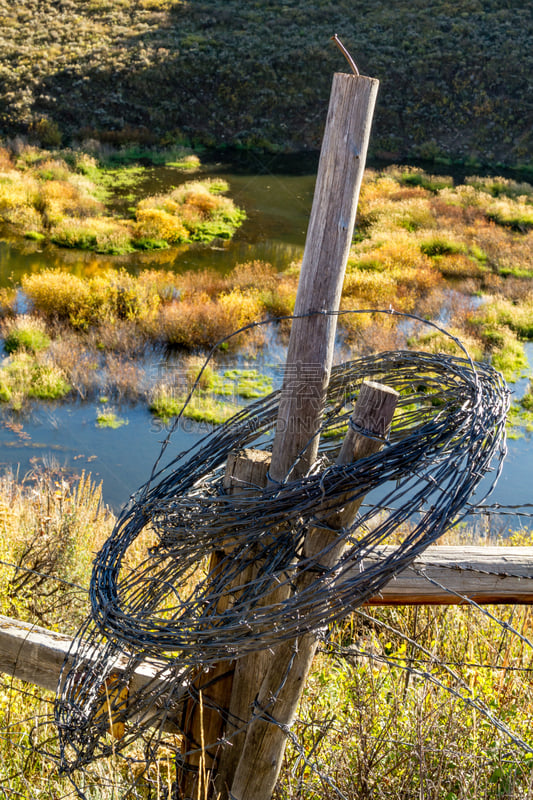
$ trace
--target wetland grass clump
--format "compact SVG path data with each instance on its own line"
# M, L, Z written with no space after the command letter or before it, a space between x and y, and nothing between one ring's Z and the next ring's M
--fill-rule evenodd
M0 367L0 400L9 404L12 409L19 411L28 399L47 400L51 401L60 399L68 395L72 388L61 369L54 365L41 361L26 352L19 352L5 358Z
M210 392L196 392L190 399L187 406L183 408L187 395L186 393L179 393L174 387L163 384L154 389L149 405L150 411L157 417L166 422L182 413L183 417L197 422L217 425L226 421L240 409L236 404L216 397Z
M105 407L97 414L96 423L99 428L117 429L128 424L127 420L122 418L112 409L108 407Z
M527 390L523 396L520 401L521 406L528 411L533 411L533 380L530 380Z
M271 392L273 387L273 377L261 374L258 370L241 368L218 371L209 364L204 368L203 359L194 356L184 359L181 368L173 370L172 380L164 379L152 390L149 403L150 412L166 422L183 411L183 417L199 422L218 424L225 422L242 408L243 402L265 396ZM183 406L191 391L193 392L185 408Z
M107 168L90 154L69 150L49 151L26 147L0 161L0 220L10 224L25 238L47 239L61 247L89 250L111 255L127 254L137 250L152 250L192 241L208 242L216 238L230 239L245 218L245 212L224 195L230 188L223 180L199 180L186 183L165 194L139 199L134 193L130 198L133 205L133 219L124 213L119 201L118 189L136 185L144 171L139 165ZM197 156L185 153L182 161L172 161L171 166L180 171L198 168Z
M533 289L530 289L522 298L514 300L501 296L487 296L485 301L480 307L476 315L477 321L490 330L496 328L506 327L522 339L529 340L533 339Z
M5 351L10 355L21 350L34 354L48 349L51 343L51 339L46 331L43 321L37 318L23 315L7 321L3 326L4 346Z
M140 249L152 249L160 242L179 244L189 241L210 241L216 238L229 239L245 218L244 211L236 207L231 199L222 194L230 189L226 181L218 180L205 180L187 183L174 189L170 193L145 198L139 202L136 212L135 242Z

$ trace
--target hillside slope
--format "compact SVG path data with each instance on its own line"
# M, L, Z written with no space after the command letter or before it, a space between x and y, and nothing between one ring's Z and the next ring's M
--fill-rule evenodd
M381 84L372 143L374 156L448 158L533 167L533 15L530 5L519 0L362 0L358 4L345 0L267 0L258 3L235 0L20 0L0 0L0 130L5 136L32 131L46 144L97 135L123 141L128 139L169 140L180 136L207 144L298 150L319 147L332 73L349 70L344 58L328 39L336 32L352 52L362 73L380 78Z

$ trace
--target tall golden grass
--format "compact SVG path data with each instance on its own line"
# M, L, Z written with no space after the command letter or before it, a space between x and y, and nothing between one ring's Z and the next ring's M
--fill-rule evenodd
M529 606L489 607L489 615L474 607L403 607L353 614L331 629L312 668L293 731L303 751L290 742L275 800L334 800L340 791L348 800L421 800L525 800L533 790L533 758L493 726L489 714L505 723L519 738L530 740L533 615ZM0 572L4 589L0 600L2 613L72 634L88 610L87 584L92 556L108 535L115 520L101 502L100 488L84 473L76 483L57 468L47 472L36 471L19 479L9 472L0 477ZM7 677L0 679L0 786L7 797L16 796L28 800L65 797L73 786L58 771L50 694ZM170 798L175 766L163 744L148 769L143 750L133 745L128 754L134 760L131 769L117 756L97 762L77 777L89 798L119 798L137 775L136 798ZM526 529L510 537L505 527L500 534L506 544L531 544L531 531ZM152 541L149 534L130 557L142 560ZM455 542L472 541L473 533L464 528ZM34 747L44 741L52 759L44 758ZM172 747L180 747L174 736Z

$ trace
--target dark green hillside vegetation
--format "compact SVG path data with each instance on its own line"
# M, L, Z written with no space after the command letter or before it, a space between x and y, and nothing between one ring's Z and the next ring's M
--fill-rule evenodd
M217 146L294 150L319 147L332 74L349 68L329 39L336 32L350 49L362 73L380 78L381 86L372 141L374 155L468 161L532 167L533 103L531 82L533 18L529 4L512 0L435 0L429 3L414 0L346 2L287 0L242 3L235 0L136 0L128 4L117 0L60 0L53 2L0 0L2 62L0 66L0 127L3 135L30 134L49 147L92 136L117 143L132 141L159 144L182 140Z

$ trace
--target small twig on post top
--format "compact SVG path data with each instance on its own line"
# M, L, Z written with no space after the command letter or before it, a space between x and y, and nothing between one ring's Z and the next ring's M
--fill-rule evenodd
M351 244L373 113L379 82L375 79L360 76L355 64L336 35L334 40L348 58L354 74L335 73L333 82L312 207L301 270L277 420L269 476L271 486L299 478L307 473L317 459L319 434L333 359L336 324L335 312L339 309L345 271ZM275 784L285 745L285 735L279 736L280 729L258 718L249 725L242 753L237 752L241 742L234 741L234 752L229 756L222 754L221 787L237 800L269 800ZM284 665L289 710L280 712L282 717L292 718L295 697L300 698L296 686L302 687L311 661L314 639L311 635L305 665L294 665L294 645L285 646L278 663L278 652L269 657L270 666L263 681L264 673L248 676L248 682L254 678L258 691L261 684L258 701L264 709L280 683L279 669L288 646L290 653ZM234 680L232 695L238 695L240 683ZM230 770L226 762L228 758L232 762ZM272 728L277 732L271 737Z
M331 38L335 43L341 51L346 58L351 68L354 75L359 76L360 73L354 60L347 49L343 44L336 33Z

